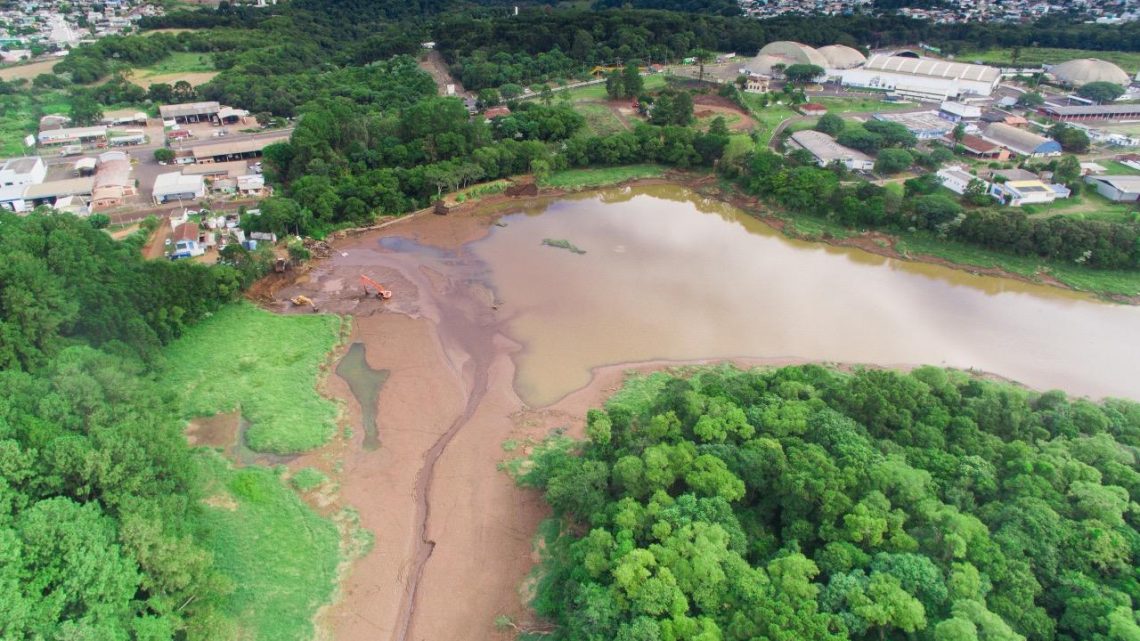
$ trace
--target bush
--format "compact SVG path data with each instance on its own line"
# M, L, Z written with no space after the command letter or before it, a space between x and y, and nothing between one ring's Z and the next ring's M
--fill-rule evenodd
M166 147L162 147L154 150L154 156L155 160L161 163L169 163L173 161L175 157L174 151Z
M105 214L93 214L88 217L88 223L93 227L97 229L102 229L107 228L110 224L110 218Z

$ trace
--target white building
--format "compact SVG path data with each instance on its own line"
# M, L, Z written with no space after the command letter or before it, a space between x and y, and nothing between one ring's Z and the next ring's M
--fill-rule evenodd
M990 185L989 192L992 197L1007 205L1016 207L1035 204L1048 204L1057 199L1070 197L1070 190L1062 185L1048 184L1040 180L1018 180L1001 183L995 182Z
M871 171L874 166L874 159L860 151L840 145L832 138L826 134L812 130L804 130L793 133L789 139L789 144L793 147L807 150L813 156L820 167L826 167L836 161L841 162L847 169L855 171Z
M975 122L980 119L982 111L980 107L952 101L945 101L940 106L938 114L941 117L952 122Z
M990 96L999 83L1001 77L1000 70L989 66L951 62L930 58L916 58L900 56L874 55L862 67L844 70L840 79L845 86L885 90L920 99L944 101L949 98L972 95Z
M1101 175L1103 176L1089 176L1084 180L1096 189L1099 194L1115 202L1134 202L1140 199L1140 176L1110 175L1112 176Z
M201 175L187 176L178 171L157 175L153 189L153 199L156 204L161 204L176 200L191 201L205 197L205 181Z
M941 181L943 186L960 195L965 194L967 188L970 183L977 178L962 167L956 165L944 167L938 170L936 174Z
M45 180L47 169L41 157L34 156L30 157L15 158L5 161L0 168L0 187L6 187L20 185L38 184Z
M93 143L99 141L105 141L107 137L107 126L94 126L92 127L66 128L41 131L38 135L38 143L45 146L53 145L74 144Z

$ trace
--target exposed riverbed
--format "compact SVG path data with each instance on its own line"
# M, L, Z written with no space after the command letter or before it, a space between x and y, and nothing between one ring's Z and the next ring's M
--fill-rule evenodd
M499 216L470 212L448 217L423 216L337 243L332 257L277 294L278 301L300 293L312 297L321 310L354 315L352 350L327 389L345 401L355 440L342 457L341 498L359 511L362 525L376 533L376 547L348 574L341 601L327 612L327 623L338 640L394 640L498 638L492 622L500 613L526 623L525 595L517 591L532 564L531 539L545 509L536 493L520 491L498 468L506 439L538 438L557 426L578 430L585 410L615 388L629 362L657 368L670 362L728 359L746 365L818 361L903 366L926 363L984 370L1039 388L1061 387L1077 394L1140 397L1140 308L1103 303L1073 292L879 257L859 250L789 240L737 210L676 186L658 185L511 203ZM365 295L356 280L362 273L383 283L395 296L387 303Z

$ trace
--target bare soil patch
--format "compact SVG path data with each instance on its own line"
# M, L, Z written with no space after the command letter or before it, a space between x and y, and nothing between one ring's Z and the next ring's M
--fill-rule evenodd
M50 59L7 67L0 68L0 80L8 81L16 79L26 79L30 80L41 74L52 74L54 65L61 61L58 59Z

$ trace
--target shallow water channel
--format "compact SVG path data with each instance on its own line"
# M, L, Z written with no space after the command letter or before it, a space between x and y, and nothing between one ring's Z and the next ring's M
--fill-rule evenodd
M659 359L682 360L732 357L781 358L889 365L929 364L978 369L1008 377L1038 389L1060 388L1077 395L1140 397L1140 308L1099 302L1082 294L934 266L888 259L859 250L791 240L731 206L703 198L684 188L667 185L611 190L554 201L547 206L505 216L487 237L469 246L488 266L508 333L526 347L517 356L516 390L531 405L544 405L587 383L591 368L601 365ZM543 244L544 239L566 240L585 254Z

